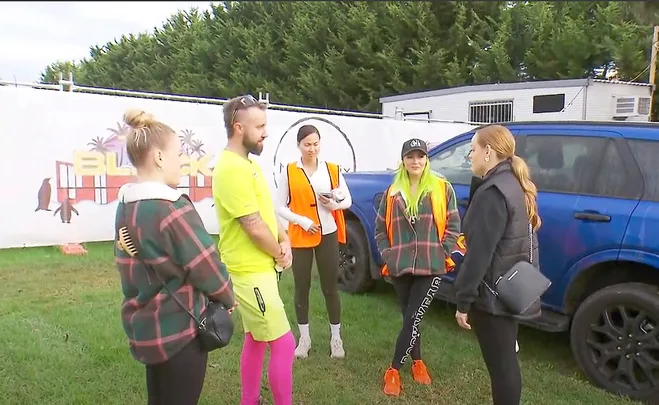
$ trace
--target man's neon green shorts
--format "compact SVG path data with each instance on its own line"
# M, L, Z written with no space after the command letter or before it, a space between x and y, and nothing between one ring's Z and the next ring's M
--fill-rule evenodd
M251 273L231 274L234 293L239 304L237 308L240 314L245 333L251 333L254 340L266 342L276 340L290 331L290 326L284 306L279 293L277 272L273 269L269 271Z

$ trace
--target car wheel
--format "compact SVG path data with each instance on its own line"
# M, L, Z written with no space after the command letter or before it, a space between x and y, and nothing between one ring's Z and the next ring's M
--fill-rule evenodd
M656 287L639 283L626 283L613 285L598 291L587 298L579 307L572 321L571 334L571 345L574 356L588 379L594 384L608 391L640 400L647 400L659 398L659 291Z
M346 220L347 244L340 244L339 253L339 287L341 291L352 293L362 293L371 289L374 284L370 274L370 262L369 251L366 238L359 222L354 220Z

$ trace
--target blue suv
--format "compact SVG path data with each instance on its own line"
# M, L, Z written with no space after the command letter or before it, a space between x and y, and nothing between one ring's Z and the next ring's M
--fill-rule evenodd
M588 379L599 387L637 399L653 400L659 397L659 125L653 123L581 122L517 122L505 124L516 138L516 154L524 158L530 167L533 180L539 189L538 204L543 223L539 233L541 271L553 282L543 297L543 317L526 325L551 332L570 331L573 355ZM380 276L382 262L374 237L375 216L383 192L393 178L393 171L348 173L344 176L353 196L353 205L346 213L349 240L341 249L340 285L343 291L355 293L366 292ZM468 155L475 129L434 147L428 154L432 169L444 175L454 186L462 216L467 202L472 175ZM455 277L453 273L446 276L437 297L454 303L452 283Z

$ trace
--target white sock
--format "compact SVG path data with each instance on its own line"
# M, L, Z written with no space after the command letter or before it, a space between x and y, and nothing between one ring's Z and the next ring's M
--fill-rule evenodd
M332 339L339 339L341 338L340 333L340 329L341 325L340 323L338 324L330 324L331 334Z
M300 333L300 338L306 338L310 340L309 328L309 324L298 324L298 328Z

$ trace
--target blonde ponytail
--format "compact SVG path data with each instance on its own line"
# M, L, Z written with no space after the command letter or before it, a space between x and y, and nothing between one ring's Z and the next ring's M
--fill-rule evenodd
M519 182L524 192L528 218L534 230L538 230L541 224L541 220L538 214L537 203L537 188L533 182L531 181L529 169L525 161L518 156L514 155L511 160L511 164L512 170Z

